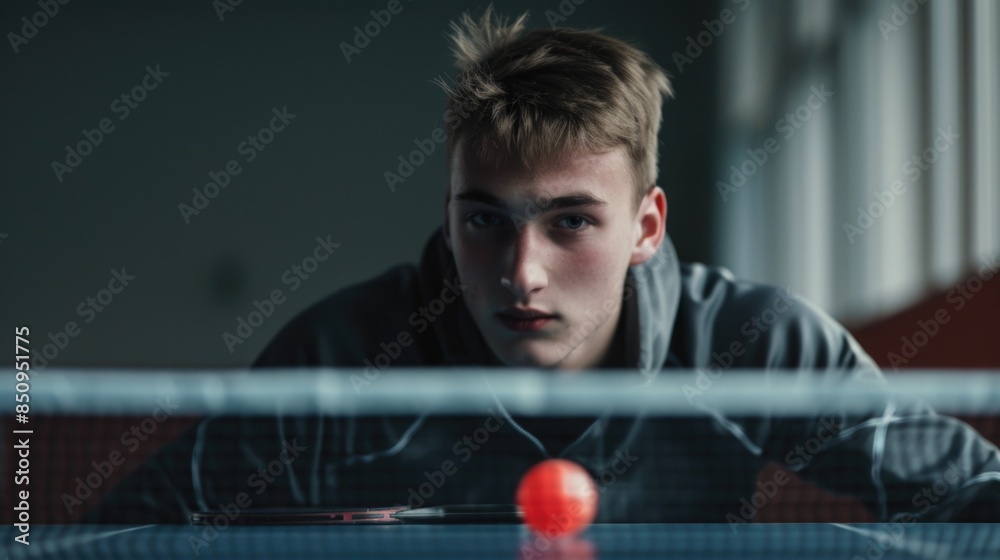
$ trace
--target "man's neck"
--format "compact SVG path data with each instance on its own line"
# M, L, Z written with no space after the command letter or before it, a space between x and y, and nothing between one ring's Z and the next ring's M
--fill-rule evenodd
M614 332L611 339L608 347L601 361L596 367L599 368L622 368L626 367L625 320L624 308L619 313Z
M570 370L577 370L607 368L621 368L626 367L625 344L624 306L621 306L614 317L610 318L591 334L577 347L572 350L556 368Z

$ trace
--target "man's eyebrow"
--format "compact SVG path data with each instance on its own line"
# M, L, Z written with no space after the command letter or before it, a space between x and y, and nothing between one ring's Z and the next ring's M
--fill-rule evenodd
M587 193L573 193L568 195L559 197L547 202L547 204L542 204L546 201L539 201L539 205L543 211L579 207L602 206L608 203L601 199Z
M592 206L604 206L607 202L586 192L575 192L549 200L541 196L532 202L543 212L561 209ZM507 208L506 204L497 197L482 191L471 189L454 195L455 200L481 203L500 208Z
M454 200L462 201L477 202L501 208L505 208L506 206L499 198L479 190L470 189L454 195Z

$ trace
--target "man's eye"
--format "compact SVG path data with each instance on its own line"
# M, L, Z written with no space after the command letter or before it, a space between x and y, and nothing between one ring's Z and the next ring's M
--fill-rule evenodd
M570 230L576 230L583 229L588 223L587 219L579 215L570 215L560 218L556 223L560 226Z
M495 214L480 212L472 214L469 218L469 221L473 223L474 225L482 227L491 227L500 225L501 221L500 217Z

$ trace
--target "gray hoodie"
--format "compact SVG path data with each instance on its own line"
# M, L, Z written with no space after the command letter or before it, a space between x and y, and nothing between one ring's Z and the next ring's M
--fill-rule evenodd
M257 507L332 507L512 503L518 481L527 469L544 458L565 457L583 465L594 476L600 495L598 522L728 522L735 527L749 521L789 480L785 471L758 482L760 467L772 461L833 492L855 496L880 520L1000 520L1000 452L964 423L935 413L922 404L890 402L866 415L819 411L812 418L730 417L703 407L700 417L658 418L643 414L557 419L515 417L499 401L480 414L461 416L286 416L266 418L211 417L160 451L123 482L86 518L92 522L187 522L191 511ZM622 381L640 387L664 369L699 371L687 389L693 405L714 380L747 369L792 369L836 383L881 377L875 364L840 324L790 291L736 280L727 270L678 262L669 238L648 263L629 268L616 341L624 365L636 372ZM428 242L419 265L400 265L369 281L341 290L304 311L279 333L257 360L254 367L361 367L357 390L378 382L383 367L502 366L483 340L460 296L464 288L439 229Z

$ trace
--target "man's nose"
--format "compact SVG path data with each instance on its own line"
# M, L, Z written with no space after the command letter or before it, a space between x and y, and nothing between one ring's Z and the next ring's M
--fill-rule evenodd
M545 263L546 257L544 243L530 227L525 227L515 235L512 245L507 249L507 264L500 283L519 299L541 290L547 286L547 275L545 269Z

